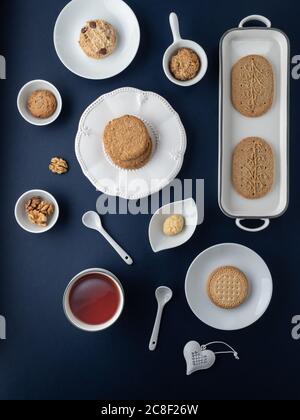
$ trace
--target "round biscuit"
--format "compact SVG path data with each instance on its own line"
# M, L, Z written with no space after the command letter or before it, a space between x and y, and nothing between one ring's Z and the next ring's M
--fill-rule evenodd
M208 280L207 291L208 289L208 295L211 301L217 306L223 309L232 309L241 306L246 300L248 295L249 285L248 280L244 273L237 268L232 266L224 266L216 269L210 276Z
M105 151L112 160L116 162L124 162L125 166L129 161L142 158L148 153L151 141L148 131L144 123L138 118L130 115L126 115L109 122L105 128L103 138L103 142Z
M130 170L135 170L139 169L147 164L150 159L152 152L153 147L151 141L149 141L149 146L145 153L140 157L136 159L133 159L125 161L115 160L111 159L114 164L119 167L123 169Z

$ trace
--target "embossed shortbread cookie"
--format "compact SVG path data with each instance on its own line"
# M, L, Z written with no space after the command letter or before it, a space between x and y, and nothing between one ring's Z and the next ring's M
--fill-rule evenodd
M104 150L114 164L124 169L139 169L147 163L152 153L152 142L145 124L137 117L129 115L126 115L109 122L105 128L103 138Z
M250 137L241 141L236 147L233 154L232 165L232 179L233 185L236 191L245 198L250 199L257 199L266 196L272 188L274 181L274 156L270 145L263 139L256 137Z
M111 24L102 20L92 20L87 22L85 26L81 30L79 42L80 46L87 56L96 59L101 59L106 57L112 53L116 47L117 41L117 35L115 30Z
M274 94L274 76L272 66L266 58L258 55L250 55L240 59L233 67L231 77L231 88L232 102L235 109L243 115L249 117L259 117L266 113L272 106Z
M116 165L123 169L132 170L136 170L141 168L147 164L152 154L152 144L149 140L149 144L147 149L145 153L143 153L140 157L135 159L125 160L111 159L115 164Z
M249 286L247 278L244 273L235 267L229 266L224 266L217 269L210 275L207 288L209 297L214 304L223 309L233 309L243 304L247 298Z

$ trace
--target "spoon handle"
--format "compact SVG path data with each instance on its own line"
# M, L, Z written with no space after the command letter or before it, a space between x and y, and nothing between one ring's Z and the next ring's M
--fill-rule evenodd
M133 264L133 260L110 235L102 228L103 229L99 229L99 233L104 237L115 250L120 256L124 261L126 264L131 265Z
M181 40L178 17L177 17L176 13L172 12L169 17L170 24L172 32L174 42Z
M150 351L154 351L157 345L160 327L163 309L161 306L158 306L157 313L153 329L151 337L149 344L149 349Z

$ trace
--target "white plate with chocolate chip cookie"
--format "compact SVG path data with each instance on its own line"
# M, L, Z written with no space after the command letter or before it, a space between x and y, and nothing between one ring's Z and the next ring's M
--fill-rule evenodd
M81 77L97 80L110 78L124 71L133 60L138 50L140 41L140 30L138 21L132 9L122 0L72 0L61 12L57 19L54 30L54 43L57 54L64 65L72 72Z

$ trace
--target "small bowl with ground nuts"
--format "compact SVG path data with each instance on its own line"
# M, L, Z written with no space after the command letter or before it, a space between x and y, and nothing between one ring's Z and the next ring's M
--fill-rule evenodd
M26 231L32 233L43 233L49 231L57 222L59 215L59 207L57 201L51 194L43 190L35 189L25 192L17 201L15 207L15 218L20 227Z
M204 50L200 45L193 41L181 38L178 19L177 15L173 11L170 15L169 19L173 37L173 42L166 51L163 58L163 67L165 74L170 81L175 84L184 87L192 86L199 82L206 74L208 66L208 61L207 56Z

